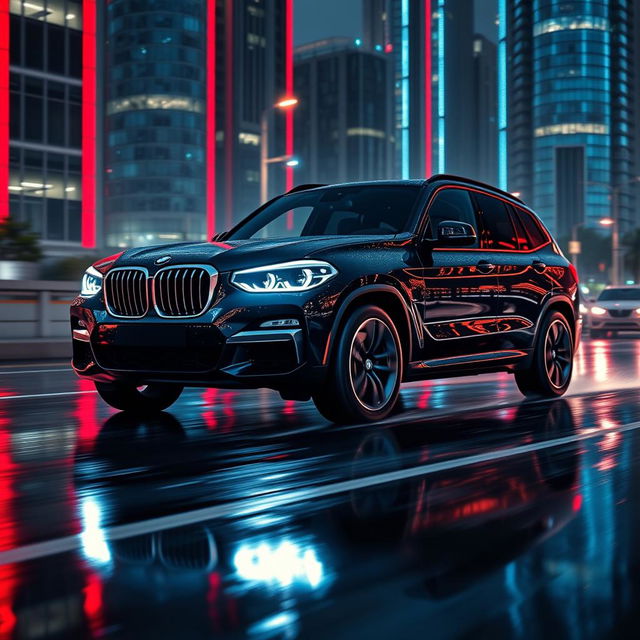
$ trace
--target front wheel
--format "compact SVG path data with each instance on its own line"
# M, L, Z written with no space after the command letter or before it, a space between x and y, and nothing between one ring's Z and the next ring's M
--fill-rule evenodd
M558 397L565 393L570 383L573 370L573 335L566 319L560 312L550 312L542 321L530 368L515 372L515 380L518 387L523 394L528 397Z
M398 399L403 360L399 336L397 330L388 314L376 305L357 308L347 319L339 335L331 365L332 371L324 389L313 396L313 400L321 414L332 422L346 423L378 420L390 415Z
M98 393L105 402L116 409L138 413L154 413L162 411L174 403L181 394L183 386L164 383L154 383L142 386L119 383L103 383L95 382Z

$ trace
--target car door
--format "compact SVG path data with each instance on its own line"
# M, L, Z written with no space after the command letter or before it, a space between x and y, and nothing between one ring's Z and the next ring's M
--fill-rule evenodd
M423 263L424 291L422 307L425 330L425 358L434 363L430 366L464 363L460 358L490 352L496 348L495 325L497 306L498 278L479 245L480 238L478 222L469 190L454 186L440 187L431 198L426 212L425 231L426 242L422 243L421 258ZM478 238L474 245L465 247L436 244L438 223L449 220L464 222L473 225Z
M536 252L536 243L532 240L523 223L516 213L516 208L507 201L491 195L479 192L474 194L481 230L481 247L486 250L488 259L494 264L499 288L497 299L497 321L496 330L500 339L500 349L526 349L531 346L540 311L542 301L548 291L543 273L545 268Z

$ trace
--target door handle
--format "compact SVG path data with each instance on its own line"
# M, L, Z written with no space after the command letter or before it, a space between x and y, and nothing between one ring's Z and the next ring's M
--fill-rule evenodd
M477 263L476 267L479 272L483 274L488 274L492 272L496 267L496 265L485 260L482 260Z
M547 267L546 263L545 263L540 260L534 260L532 264L533 269L537 272L539 273L543 273Z

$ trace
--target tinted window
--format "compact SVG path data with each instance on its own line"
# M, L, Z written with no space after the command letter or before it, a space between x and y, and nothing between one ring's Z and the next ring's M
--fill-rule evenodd
M329 188L296 193L279 198L244 223L231 235L230 239L300 237L330 235L392 235L410 230L415 206L421 188L410 186L371 186L367 185Z
M598 298L599 301L640 301L640 289L627 288L629 289L604 289Z
M477 234L477 224L475 215L469 192L463 189L453 188L442 189L437 195L428 210L429 222L427 236L433 239L437 239L437 231L439 223L445 221L453 220L467 223L473 226ZM476 244L468 246L477 246L477 242Z
M502 250L514 250L518 249L515 231L510 218L507 207L502 201L492 197L479 194L475 195L482 223L481 244L482 248Z
M534 219L532 215L520 209L514 208L514 209L526 232L532 248L536 248L548 242L548 239L540 227L539 223Z
M518 248L523 251L529 251L534 249L536 245L533 245L520 217L518 216L516 208L512 206L508 206L511 215L511 219L515 229Z

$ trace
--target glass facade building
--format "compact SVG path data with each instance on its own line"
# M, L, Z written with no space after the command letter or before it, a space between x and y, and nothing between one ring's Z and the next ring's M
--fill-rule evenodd
M569 236L576 225L597 226L600 219L611 215L611 192L613 186L619 186L621 228L635 222L631 181L635 173L633 153L634 132L634 43L632 27L635 20L633 2L625 0L593 0L568 3L562 0L517 0L501 3L501 46L505 47L500 92L504 99L501 117L503 124L499 155L504 162L500 180L512 191L519 191L559 236Z
M80 246L83 239L83 202L82 153L84 144L83 113L84 45L91 48L91 41L83 41L83 3L70 0L45 0L34 2L10 1L0 5L0 31L5 49L0 53L0 101L4 104L0 121L0 151L4 160L0 163L0 219L10 214L13 219L25 222L38 234L46 252L53 255L72 253Z
M120 247L186 240L204 240L206 236L206 94L207 8L204 0L114 0L104 6L106 42L104 57L105 97L104 194L105 233L107 246Z

